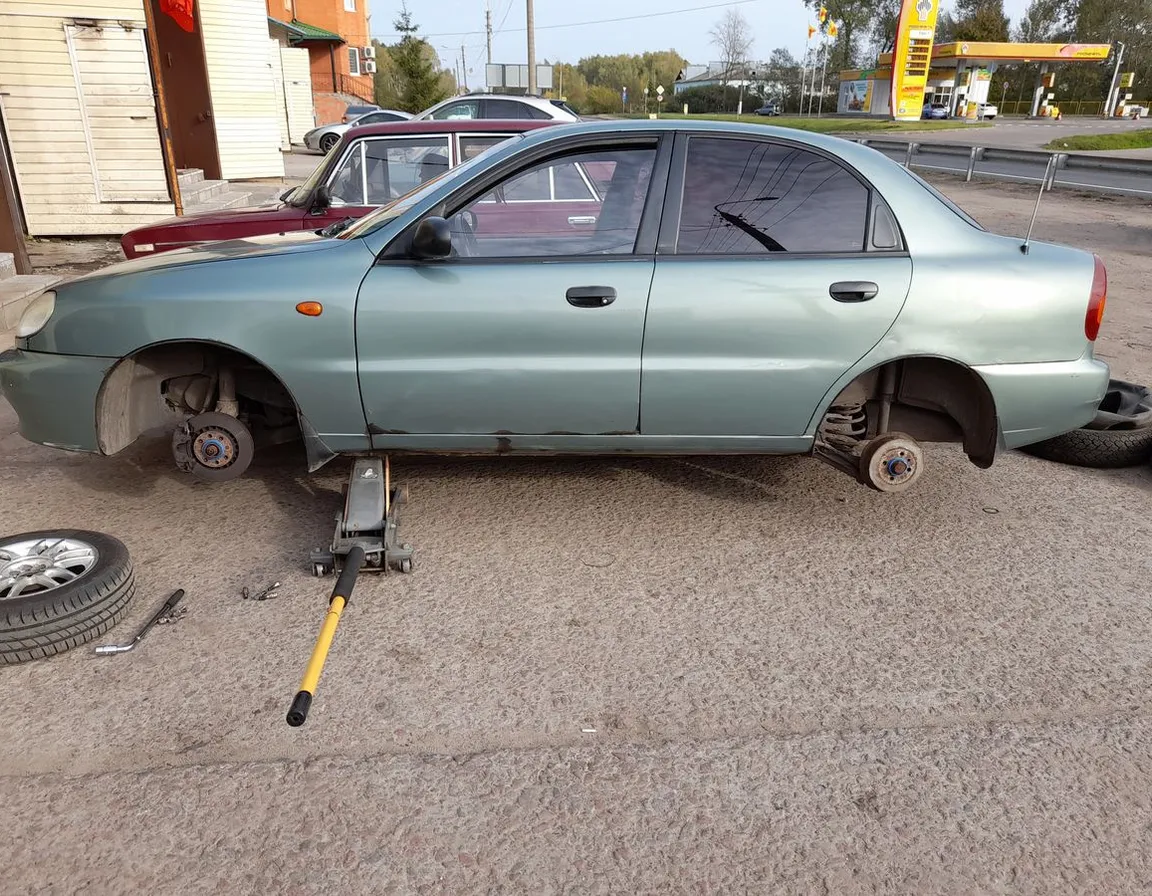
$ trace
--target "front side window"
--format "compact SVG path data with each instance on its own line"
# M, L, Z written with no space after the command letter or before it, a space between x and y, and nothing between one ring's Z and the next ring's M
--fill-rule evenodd
M450 103L433 113L432 118L436 120L475 119L479 117L479 102L474 100Z
M416 138L365 139L357 141L343 161L330 186L332 205L363 206L384 205L448 170L449 166L448 138Z
M689 140L677 253L686 254L753 255L767 253L836 253L864 251L870 191L840 164L824 156L794 147L757 140L693 137Z
M656 149L644 147L585 151L541 162L513 175L451 217L454 251L461 257L505 258L607 254L628 254L633 251L651 179ZM594 166L612 171L599 194L586 170Z

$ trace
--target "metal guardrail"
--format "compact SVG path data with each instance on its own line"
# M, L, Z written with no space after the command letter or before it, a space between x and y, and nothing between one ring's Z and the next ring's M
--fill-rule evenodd
M1030 150L975 146L962 144L908 141L870 138L856 138L852 141L878 150L902 154L904 167L915 167L915 157L922 152L937 155L966 157L965 181L971 181L974 176L1031 182L1046 180L1045 189L1050 190L1061 183L1057 180L1057 172L1063 170L1089 170L1146 175L1150 177L1148 190L1139 191L1117 186L1075 184L1075 188L1132 194L1152 192L1152 159L1138 159L1041 150ZM985 160L1039 164L1045 165L1045 176L1032 177L980 169L979 163ZM1046 167L1054 158L1055 162L1050 170Z

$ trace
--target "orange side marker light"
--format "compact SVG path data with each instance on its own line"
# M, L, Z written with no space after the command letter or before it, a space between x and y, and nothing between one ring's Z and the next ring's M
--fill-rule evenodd
M296 304L296 311L304 316L316 317L321 315L323 311L323 304L313 301L307 301Z

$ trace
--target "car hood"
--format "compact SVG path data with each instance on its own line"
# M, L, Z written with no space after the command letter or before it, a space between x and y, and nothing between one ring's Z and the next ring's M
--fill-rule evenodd
M340 245L340 241L320 236L312 231L251 237L212 243L204 246L175 250L120 262L72 279L61 285L121 275L184 267L191 265L223 262L257 256L294 254L329 250Z
M224 225L242 221L254 223L266 221L275 222L282 219L300 216L300 211L294 207L280 201L274 201L270 204L246 207L217 209L170 217L149 225L133 229L129 234L135 243L149 242L152 235L169 234L187 229L200 229L218 224Z

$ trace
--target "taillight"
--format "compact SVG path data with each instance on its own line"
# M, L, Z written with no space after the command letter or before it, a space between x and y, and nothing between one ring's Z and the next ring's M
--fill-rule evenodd
M1107 274L1105 266L1100 256L1094 256L1095 268L1090 299L1085 319L1085 335L1089 341L1095 341L1099 333L1104 314L1107 297Z

